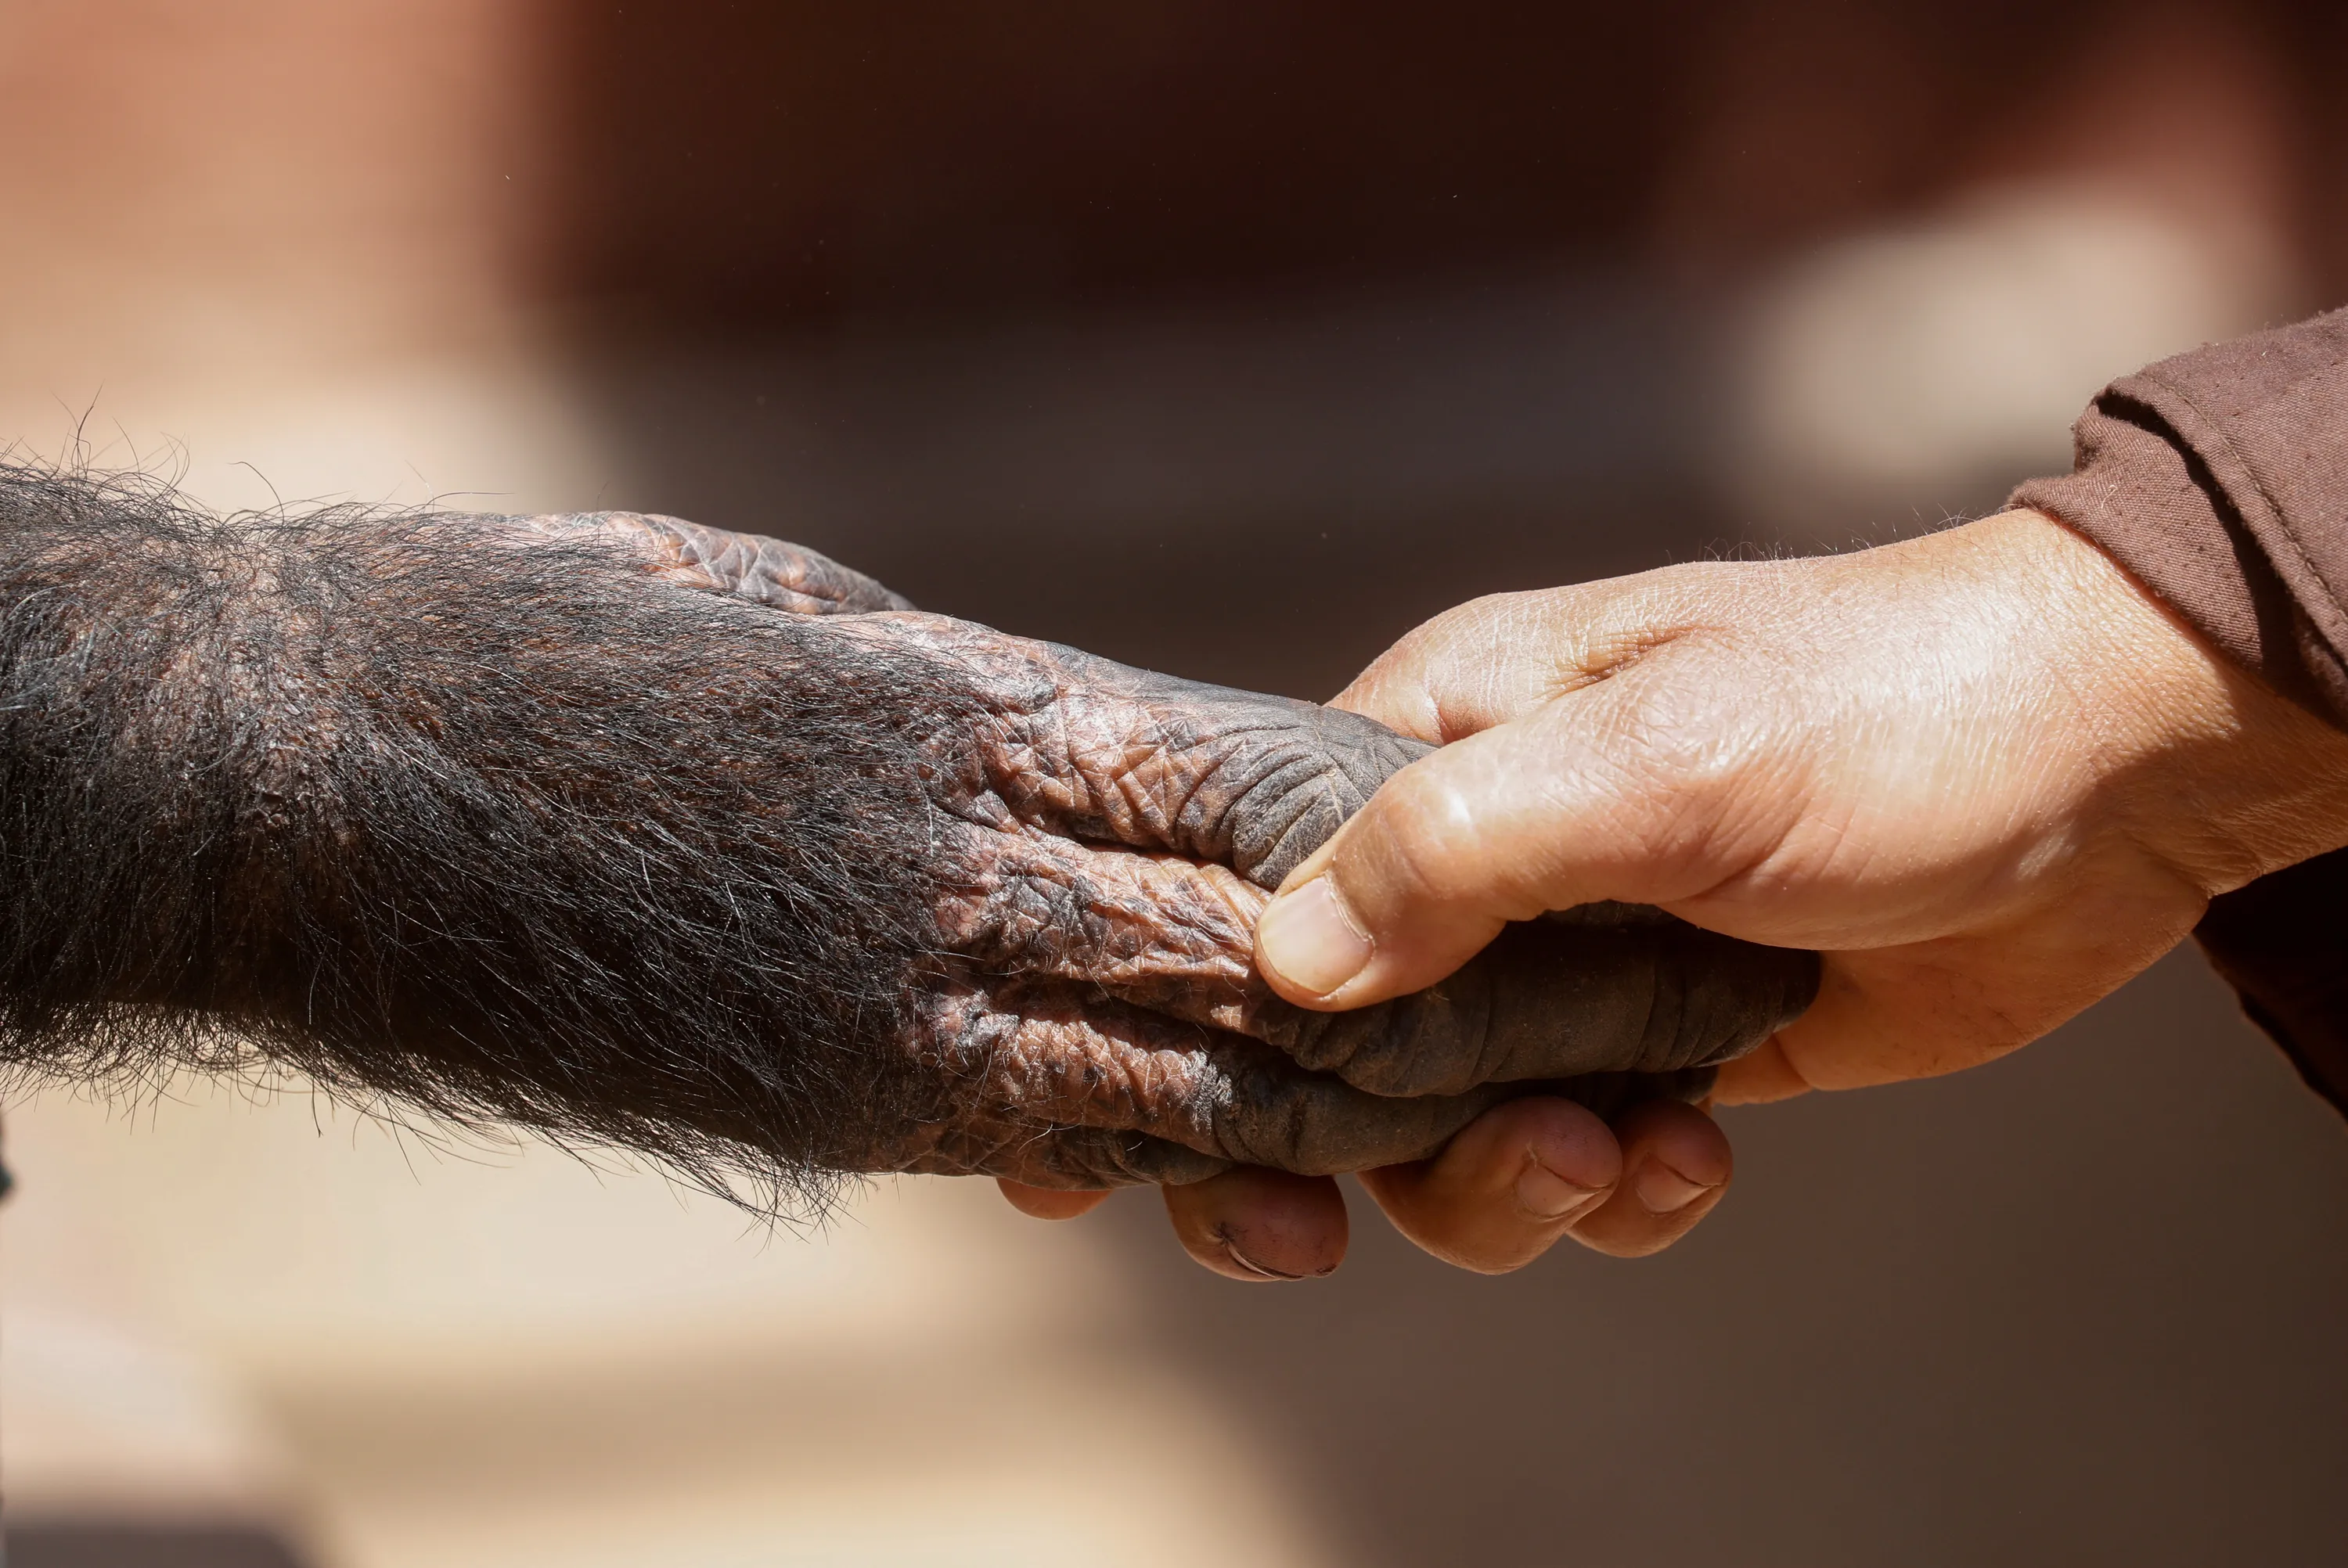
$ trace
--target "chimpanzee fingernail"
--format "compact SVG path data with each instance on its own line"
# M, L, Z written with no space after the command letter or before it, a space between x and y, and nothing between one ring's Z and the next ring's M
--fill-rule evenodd
M1599 1195L1599 1190L1577 1185L1536 1162L1529 1163L1517 1179L1515 1190L1519 1204L1529 1214L1544 1222L1561 1219L1583 1207Z
M1329 878L1324 875L1273 900L1259 920L1258 949L1263 964L1304 991L1320 997L1333 992L1363 970L1375 951L1371 939L1360 931Z
M1714 1189L1714 1185L1694 1182L1652 1156L1642 1163L1632 1180L1633 1190L1643 1206L1659 1217L1677 1213Z
M1259 1263L1246 1255L1230 1239L1224 1238L1223 1250L1228 1259L1250 1276L1265 1281L1292 1282L1303 1278L1301 1275L1273 1269Z

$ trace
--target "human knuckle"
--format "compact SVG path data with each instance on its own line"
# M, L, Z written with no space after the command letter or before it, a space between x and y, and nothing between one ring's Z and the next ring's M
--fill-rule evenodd
M1628 827L1668 835L1716 816L1741 794L1752 771L1759 739L1754 712L1733 691L1704 690L1701 682L1675 680L1655 682L1610 716L1597 734L1604 784L1617 795Z

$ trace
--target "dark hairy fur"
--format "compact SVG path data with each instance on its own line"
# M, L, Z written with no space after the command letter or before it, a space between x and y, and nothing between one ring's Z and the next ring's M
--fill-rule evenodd
M953 697L879 650L811 639L812 625L632 575L589 544L519 548L428 515L394 518L355 509L214 521L144 479L14 468L0 473L0 1061L85 1079L279 1063L364 1100L386 1095L459 1122L489 1118L648 1151L715 1186L757 1152L779 1194L819 1193L826 1171L859 1164L857 1141L918 1111L918 1087L857 1043L895 1030L904 968L930 944L929 832L917 741L885 717L951 723ZM849 719L841 690L866 693Z

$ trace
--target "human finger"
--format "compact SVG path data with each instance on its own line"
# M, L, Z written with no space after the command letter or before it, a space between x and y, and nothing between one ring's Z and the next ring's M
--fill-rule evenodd
M1725 1081L1727 1102L1752 1102L1816 1089L1841 1090L1949 1073L1982 1064L2036 1040L2137 975L2184 939L2207 906L2198 892L2164 876L2109 875L2081 878L2081 886L2015 922L1890 947L1825 953L1818 1002L1774 1034L1769 1049Z
M1613 1133L1595 1113L1567 1099L1538 1097L1512 1101L1484 1113L1429 1160L1364 1171L1358 1178L1398 1231L1437 1258L1482 1274L1508 1272L1532 1261L1610 1198L1622 1173L1622 1154Z
M1653 1099L1633 1105L1614 1119L1612 1128L1622 1150L1622 1176L1611 1196L1576 1219L1570 1232L1582 1245L1612 1256L1648 1256L1677 1242L1717 1205L1734 1175L1733 1150L1725 1133L1703 1109L1675 1101Z
M1713 1102L1726 1106L1773 1102L1808 1092L1813 1087L1794 1067L1780 1040L1774 1035L1751 1052L1722 1066L1716 1076Z
M1404 734L1441 746L1504 723L1596 677L1615 663L1622 639L1604 630L1603 606L1621 596L1622 583L1612 582L1488 596L1452 608L1410 631L1365 669L1329 705L1376 720Z
M1348 1009L1426 988L1455 970L1509 923L1594 902L1668 903L1705 894L1763 859L1798 812L1800 790L1778 776L1786 764L1718 682L1641 678L1636 671L1421 758L1393 778L1329 843L1295 870L1258 924L1257 962L1267 980L1288 999L1316 1009Z
M1162 1188L1169 1220L1185 1251L1199 1264L1226 1277L1253 1284L1324 1276L1342 1264L1349 1240L1349 1220L1338 1184L1326 1177L1304 1177L1259 1167L1241 1166L1204 1181Z

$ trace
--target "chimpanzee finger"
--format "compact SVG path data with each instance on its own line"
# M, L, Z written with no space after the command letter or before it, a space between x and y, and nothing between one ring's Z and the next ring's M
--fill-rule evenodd
M1199 1024L1225 1029L1238 1022L1251 994L1272 995L1253 974L1253 924L1269 896L1226 868L1164 855L1086 845L1021 825L1003 829L972 827L952 840L937 858L941 895L934 917L942 945L987 972L1008 977L1048 977L1106 988L1128 1000Z
M1193 1259L1215 1273L1247 1283L1280 1282L1326 1276L1342 1263L1349 1242L1349 1222L1342 1192L1331 1178L1301 1176L1259 1167L1242 1166L1201 1182L1162 1188L1169 1216L1179 1242Z
M1257 989L1231 1026L1279 1046L1303 1066L1334 1072L1354 1085L1385 1096L1460 1092L1474 1085L1608 1073L1667 1074L1715 1066L1756 1048L1807 1008L1817 991L1820 963L1810 952L1754 945L1709 932L1652 909L1610 907L1583 917L1514 924L1458 971L1423 991L1364 1009L1333 1014L1294 1008Z
M1673 1073L1737 1057L1803 1009L1817 984L1814 955L1736 942L1649 909L1615 907L1512 927L1457 973L1426 991L1344 1014L1300 1009L1272 993L1251 967L1252 924L1265 896L1227 870L1164 856L1086 846L1032 829L975 830L962 858L971 866L940 916L951 947L998 973L1046 975L1098 985L1147 1009L1273 1043L1299 1063L1384 1096L1458 1093L1488 1082L1579 1077L1597 1072Z
M1305 1174L1326 1174L1426 1156L1505 1091L1397 1100L1366 1094L1329 1075L1308 1072L1261 1042L1165 1018L1079 988L1014 982L980 986L941 979L911 1049L926 1078L946 1083L948 1099L894 1144L891 1169L982 1172L1046 1188L1100 1187L1141 1181L1197 1182L1230 1163L1267 1165Z
M1388 777L1430 749L1357 715L1290 699L1247 692L1134 669L1064 646L1023 640L943 617L907 615L858 623L854 632L949 663L971 692L976 712L953 714L932 746L952 766L938 778L942 803L992 825L1014 820L1067 836L1225 864L1268 890L1337 830Z

